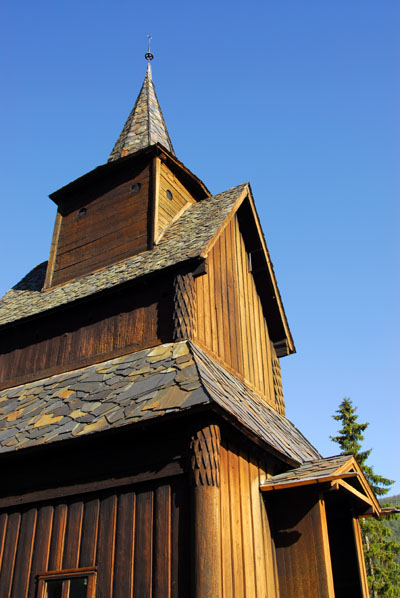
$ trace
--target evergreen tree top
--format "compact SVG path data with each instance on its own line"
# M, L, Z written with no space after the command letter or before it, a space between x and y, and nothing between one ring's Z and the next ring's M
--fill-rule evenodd
M334 420L341 422L342 426L337 436L330 436L331 440L339 444L342 454L353 455L356 459L375 494L379 496L387 494L389 488L394 482L394 481L374 473L372 466L368 466L366 462L373 449L361 451L361 444L364 439L363 433L369 425L369 423L358 423L357 409L353 404L350 398L344 398L338 408L335 415L332 416Z

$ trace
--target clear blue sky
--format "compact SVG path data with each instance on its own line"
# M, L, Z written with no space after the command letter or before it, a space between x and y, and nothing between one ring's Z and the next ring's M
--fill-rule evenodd
M1 186L0 291L1 295L36 264L47 259L55 213L48 194L105 161L139 91L145 72L146 33L153 34L153 77L177 156L216 193L250 180L298 353L282 360L287 415L325 456L337 453L339 448L328 440L338 429L331 416L344 396L350 396L358 409L360 422L369 421L364 448L373 448L370 462L378 473L399 480L399 233L399 47L400 5L398 0L337 0L333 2L314 0L187 2L136 2L124 0L9 1L3 6L1 29ZM400 493L399 481L390 493Z

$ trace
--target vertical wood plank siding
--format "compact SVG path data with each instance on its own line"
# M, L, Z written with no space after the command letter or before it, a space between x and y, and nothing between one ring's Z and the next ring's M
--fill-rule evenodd
M311 486L305 486L298 489L295 494L287 490L281 490L266 497L266 501L272 513L274 527L273 531L280 590L280 598L297 598L302 595L311 598L334 598L335 594L332 577L331 560L329 552L328 532L325 515L325 509L319 496L319 489ZM358 593L345 594L356 598ZM348 544L342 542L341 551Z
M279 596L277 587L275 558L267 514L259 488L261 478L266 478L264 469L254 456L225 442L221 449L221 527L222 559L222 598L242 597L251 598L275 598Z
M189 531L186 482L183 476L159 483L133 487L117 492L109 492L98 497L74 498L54 505L44 504L29 507L21 511L0 512L0 598L33 598L36 594L36 575L42 571L96 566L98 571L96 598L183 598L188 596L188 577Z
M157 227L156 235L158 239L163 233L171 221L187 203L195 203L195 200L165 164L161 164L160 171L159 189ZM167 197L167 191L171 191L172 198Z
M149 241L149 186L150 174L148 166L138 176L122 183L111 190L99 191L99 195L88 201L84 197L75 199L73 209L61 210L62 218L55 245L54 268L51 279L51 285L53 286L148 249ZM132 186L135 182L141 185L139 193L132 193ZM80 209L86 209L85 216L81 217Z
M82 306L65 311L61 317L57 314L38 322L36 327L29 323L14 328L11 334L9 330L4 331L0 337L0 387L15 385L77 367L82 367L115 356L170 341L172 337L172 281L163 279L163 293L161 294L158 287L141 288L139 293L135 287L124 295L109 296L91 303L90 307Z
M208 273L196 278L197 312L197 326L196 340L206 349L221 360L227 368L243 379L281 413L284 411L283 397L275 392L272 365L271 345L268 330L261 303L252 274L249 268L249 258L240 229L237 215L235 215L218 238L208 257Z

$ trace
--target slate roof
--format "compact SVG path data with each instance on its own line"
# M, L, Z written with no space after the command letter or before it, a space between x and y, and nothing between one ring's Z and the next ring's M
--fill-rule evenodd
M278 413L264 401L210 358L189 340L158 346L59 375L0 391L0 449L2 453L90 434L160 417L170 413L181 413L197 406L211 405L231 417L295 465L311 459L321 458L318 451L311 445L290 421Z
M285 486L293 482L300 482L304 483L308 481L316 482L320 479L326 478L342 472L343 466L349 465L350 468L353 459L350 455L338 455L330 457L314 460L304 463L298 467L272 477L265 481L262 485L263 489L268 489L269 486L274 487Z
M189 259L199 257L217 232L238 199L248 187L246 183L191 205L175 223L170 226L158 245L151 249L66 283L42 292L48 262L41 263L0 299L0 326L64 305L145 275L183 262Z
M151 67L149 62L142 88L131 112L117 141L109 157L108 161L114 161L125 156L133 153L145 147L158 143L162 145L174 155L174 151L156 94L152 80Z

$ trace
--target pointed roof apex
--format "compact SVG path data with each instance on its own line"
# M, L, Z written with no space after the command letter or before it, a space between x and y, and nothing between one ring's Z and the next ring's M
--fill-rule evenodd
M116 143L109 157L108 161L114 161L131 154L141 149L158 143L165 147L171 154L175 155L174 151L162 113L156 94L152 79L152 74L150 62L153 56L151 53L147 53L146 58L148 62L147 68L143 84L134 106Z

